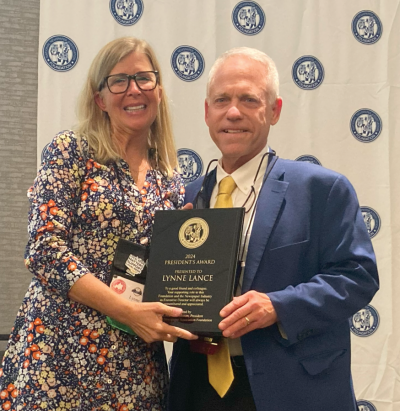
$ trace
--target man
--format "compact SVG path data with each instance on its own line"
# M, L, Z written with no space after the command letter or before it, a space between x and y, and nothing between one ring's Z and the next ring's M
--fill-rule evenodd
M245 267L235 299L222 309L219 327L228 340L235 379L222 399L208 382L206 355L191 351L189 342L180 340L175 344L171 365L170 411L222 410L313 411L356 411L350 368L350 344L349 317L368 304L378 288L378 277L374 253L353 188L344 176L316 165L279 159L268 153L267 142L270 127L278 122L283 101L278 95L278 77L275 65L267 55L254 49L238 48L224 53L216 62L210 71L205 106L205 118L212 139L222 153L218 166L203 180L198 180L187 187L187 202L194 202L196 206L215 207L221 181L231 175L236 186L231 196L233 206L246 208L243 238Z

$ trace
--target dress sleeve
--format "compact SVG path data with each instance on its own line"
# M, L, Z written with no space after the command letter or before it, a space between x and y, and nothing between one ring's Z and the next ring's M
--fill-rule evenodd
M66 297L70 289L78 279L89 272L78 256L74 254L71 247L74 216L75 216L80 199L80 182L85 169L85 161L81 153L81 148L73 132L65 131L58 134L49 145L33 185L28 191L30 202L28 233L29 237L25 252L25 265L38 279L42 285L51 291Z
M175 209L180 209L182 208L184 204L185 194L185 188L183 180L181 176L175 169L169 186L169 199L172 203Z

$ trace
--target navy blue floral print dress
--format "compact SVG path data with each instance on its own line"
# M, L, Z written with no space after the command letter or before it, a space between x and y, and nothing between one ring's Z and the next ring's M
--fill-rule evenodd
M168 180L158 171L148 170L144 186L138 189L135 185L126 162L121 160L106 166L96 162L84 138L78 139L72 131L64 131L56 136L48 147L46 155L33 186L28 193L31 204L29 216L29 240L26 250L25 263L34 276L19 311L0 370L0 410L7 410L164 410L168 380L164 350L161 342L148 344L139 338L110 327L103 314L69 299L67 294L77 280L89 272L107 284L116 245L120 236L137 243L149 244L155 210L180 208L183 204L184 187L178 173Z

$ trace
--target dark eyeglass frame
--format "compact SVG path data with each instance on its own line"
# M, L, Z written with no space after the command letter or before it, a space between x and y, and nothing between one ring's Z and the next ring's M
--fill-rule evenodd
M157 86L159 82L159 72L155 70L153 71L141 71L131 75L124 73L119 73L107 76L101 81L98 92L99 91L101 91L107 84L107 87L112 94L120 94L125 93L128 89L130 85L131 80L134 80L137 87L142 91L150 91L154 90ZM122 76L123 74L128 80L127 86L125 90L123 91L117 92L113 92L110 87L108 83L108 79L112 77L118 76ZM140 85L138 83L136 79L137 77L147 73L151 73L155 74L156 80L154 87L150 89L142 89Z

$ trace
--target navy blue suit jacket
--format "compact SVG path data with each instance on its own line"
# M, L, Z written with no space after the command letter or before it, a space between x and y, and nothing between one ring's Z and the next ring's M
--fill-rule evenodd
M369 303L378 288L378 274L372 245L362 216L354 189L345 177L325 168L307 163L278 159L260 192L246 260L242 292L253 290L268 294L288 339L283 338L276 324L269 327L252 331L241 338L246 367L257 410L280 411L356 411L350 368L350 341L349 318ZM169 411L189 411L185 406L185 397L191 394L184 389L192 373L196 372L187 341L180 340L175 344L171 364L171 382L169 400ZM202 196L207 205L216 180L215 169L207 177ZM187 186L185 202L193 202L202 184L202 178Z

